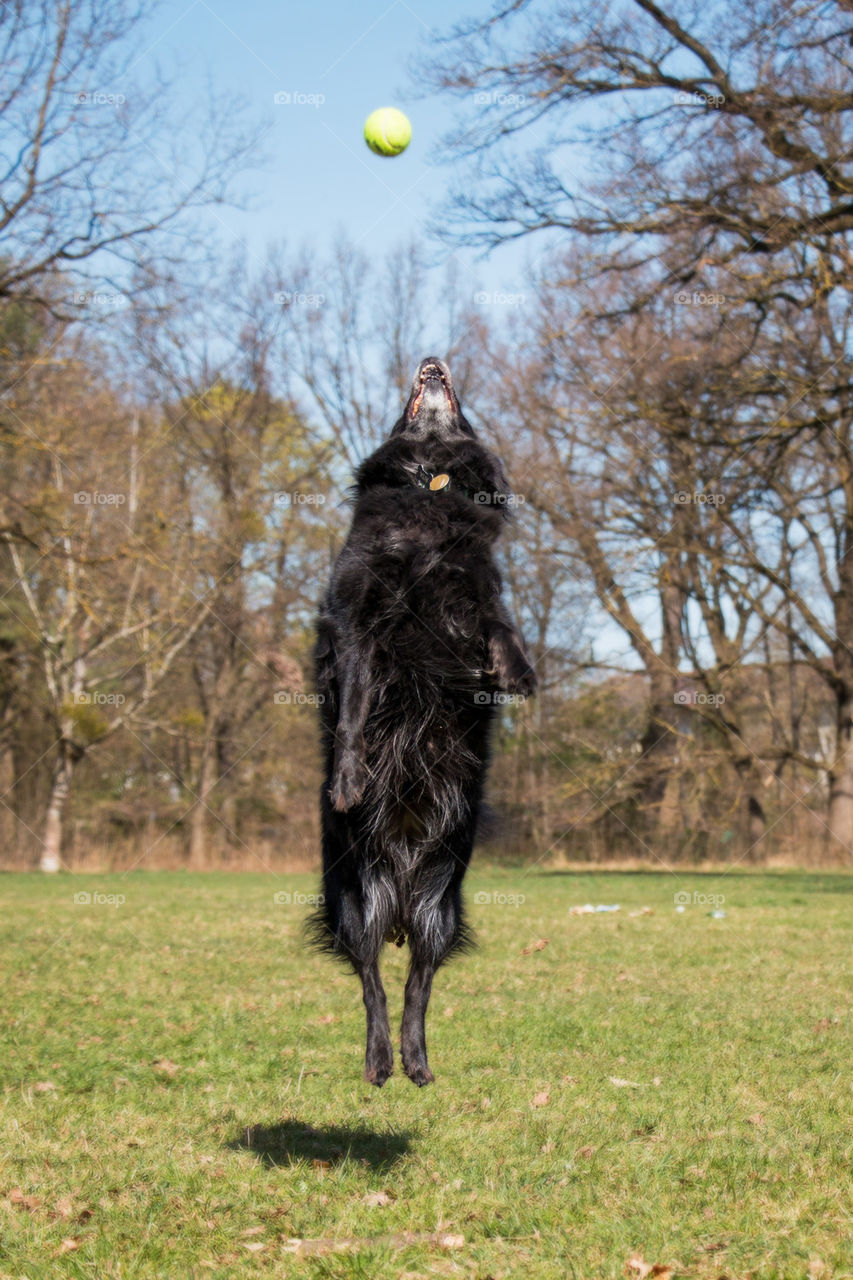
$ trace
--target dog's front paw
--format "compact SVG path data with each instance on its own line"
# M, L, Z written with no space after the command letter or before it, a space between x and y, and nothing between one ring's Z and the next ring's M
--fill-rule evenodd
M345 812L356 806L363 797L368 777L365 765L361 757L351 751L345 751L336 761L332 782L329 792L333 807L337 812Z

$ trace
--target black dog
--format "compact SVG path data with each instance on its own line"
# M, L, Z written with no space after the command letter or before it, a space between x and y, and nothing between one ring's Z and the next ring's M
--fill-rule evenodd
M366 1080L381 1087L393 1070L393 1056L378 958L384 941L409 942L411 956L401 1033L404 1072L419 1086L434 1080L427 1061L424 1021L436 967L471 941L462 915L461 884L470 858L488 758L489 734L498 689L527 696L537 684L520 636L504 607L492 549L508 514L509 492L500 461L479 443L461 411L446 363L431 356L419 366L408 403L386 442L360 466L356 477L354 518L320 614L315 656L326 771L322 800L324 904L310 922L314 941L349 962L362 979L367 1018Z

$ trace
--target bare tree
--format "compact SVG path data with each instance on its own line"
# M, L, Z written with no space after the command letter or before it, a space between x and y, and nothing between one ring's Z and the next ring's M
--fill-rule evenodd
M278 692L282 708L302 689L303 677L294 650L303 647L297 638L310 627L334 519L326 516L328 448L310 440L305 420L273 387L273 372L278 363L281 304L276 280L268 268L252 279L240 257L204 290L203 312L175 301L166 311L166 323L140 322L136 340L150 377L150 393L159 397L172 456L178 465L179 521L192 553L182 568L210 609L187 649L197 712L197 733L179 725L175 706L160 709L158 724L166 732L182 732L188 747L179 779L189 800L186 824L188 864L197 868L209 862L213 819L229 844L240 841L235 801L236 765L253 744L239 745ZM270 732L273 720L268 716L256 739Z
M766 0L726 12L725 22L713 6L700 10L682 0L612 0L604 5L572 0L538 4L525 0L497 8L492 17L459 26L431 69L431 81L472 104L456 134L457 146L479 156L484 187L469 181L457 200L457 223L466 238L490 243L540 230L578 231L601 242L613 272L645 263L655 254L655 240L686 231L678 274L686 285L708 262L736 264L743 253L767 258L794 244L835 245L829 280L845 285L846 235L853 227L849 196L853 183L850 37L853 23L847 4ZM812 266L816 287L827 268Z
M178 116L168 82L144 83L134 74L152 5L119 0L35 0L31 3L8 3L0 7L0 59L4 68L4 85L0 99L0 231L4 252L0 267L0 296L27 296L69 316L91 308L93 280L114 279L126 293L134 269L150 254L185 262L191 225L186 214L227 200L235 176L250 160L254 144L239 103L213 100L194 122ZM65 296L44 286L61 271Z
M722 509L698 547L678 533L674 560L664 553L673 523L665 519L659 545L682 645L695 659L703 645L712 647L719 672L732 662L731 641L742 630L769 645L783 640L831 686L837 707L837 746L830 766L829 828L842 849L853 849L853 709L849 681L853 636L853 574L848 565L852 526L848 478L851 413L847 352L853 176L853 96L850 89L852 19L848 5L765 1L726 13L677 1L617 0L601 5L520 1L457 29L432 71L432 82L467 99L472 107L456 135L457 147L477 161L453 203L451 236L487 244L543 231L568 239L599 299L589 316L661 320L660 304L712 302L736 341L727 350L709 334L692 356L703 378L682 380L681 427L669 436L693 441L687 472L718 474L722 491L739 498ZM588 509L575 518L575 536L586 540L588 564L597 559L609 515ZM647 343L624 354L619 378L643 385L645 360L660 355ZM733 753L744 732L728 712L709 717ZM626 602L617 595L612 614L634 633ZM698 646L684 623L688 604L702 631ZM608 466L608 447L598 439L592 469ZM732 760L742 774L764 767L736 753ZM753 830L758 819L755 779L751 787ZM600 595L607 576L607 557L600 565Z
M20 514L14 530L4 533L13 574L8 590L20 631L41 662L45 701L54 736L52 773L44 819L41 870L56 871L61 866L63 822L76 767L92 750L130 722L151 702L175 661L206 617L209 606L175 570L179 550L161 514L162 476L154 486L142 460L150 445L150 424L130 415L108 386L94 384L89 366L68 346L61 367L32 371L29 398L18 391L17 420L39 425L16 441L18 457L12 501Z

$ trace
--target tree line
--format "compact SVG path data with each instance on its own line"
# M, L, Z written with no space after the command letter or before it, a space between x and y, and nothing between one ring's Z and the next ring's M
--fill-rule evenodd
M712 6L517 2L449 32L431 82L460 101L460 126L449 148L463 177L441 219L445 238L490 246L521 236L545 247L514 308L474 291L451 267L437 274L421 244L401 246L377 267L344 240L327 257L272 248L260 267L212 253L192 229L204 200L227 198L227 177L253 155L250 127L209 134L170 205L146 205L147 173L119 163L139 135L117 103L93 123L67 95L115 46L95 39L104 10L45 3L3 11L0 36L21 79L0 110L0 137L31 137L30 149L4 147L0 281L0 438L4 479L0 531L0 814L5 864L257 864L316 857L316 717L310 678L311 626L319 592L346 526L350 471L392 422L425 342L441 345L471 419L503 457L517 495L504 557L505 578L541 678L537 700L502 711L484 837L499 852L536 858L849 858L853 847L853 477L848 241L853 218L852 17L845 4ZM94 176L121 168L121 198L100 203ZM111 27L119 48L139 18L116 4Z

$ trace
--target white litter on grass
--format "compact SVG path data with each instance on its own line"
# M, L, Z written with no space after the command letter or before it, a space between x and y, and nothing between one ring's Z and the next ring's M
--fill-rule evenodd
M620 904L603 904L593 905L588 903L583 905L571 907L569 911L570 915L580 915L584 914L614 912L620 910Z
M714 910L708 913L711 918L716 919L721 919L726 918L726 912L722 910Z

